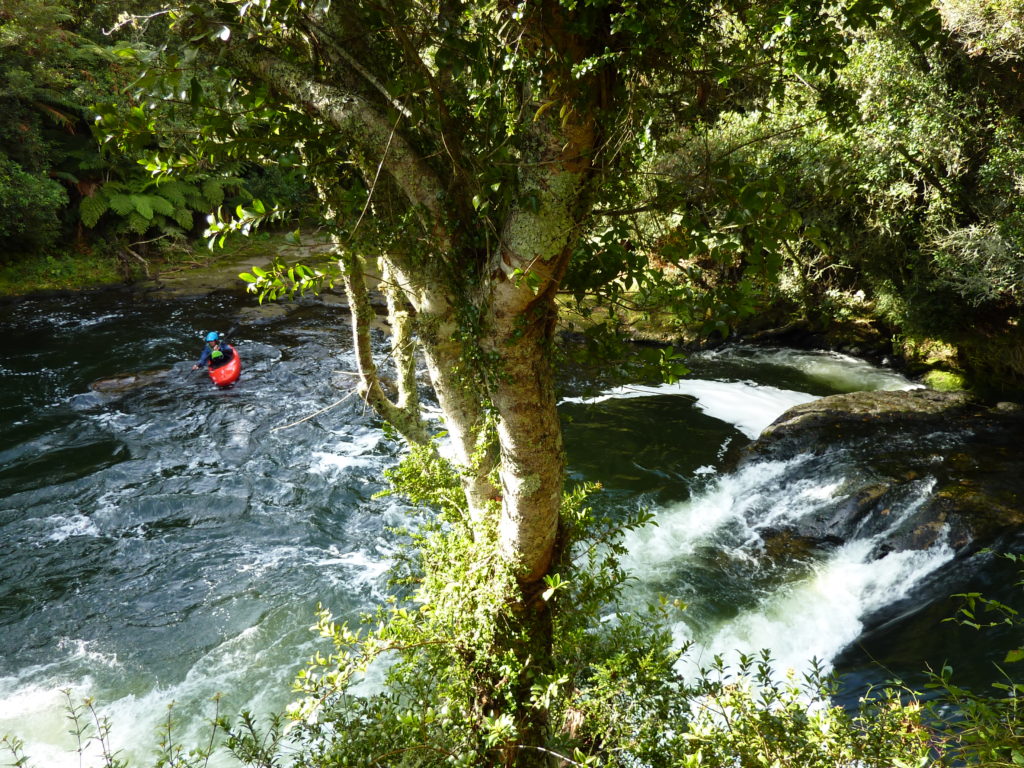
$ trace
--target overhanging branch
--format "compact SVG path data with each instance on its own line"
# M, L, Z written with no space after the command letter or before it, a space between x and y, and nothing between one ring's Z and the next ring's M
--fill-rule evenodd
M443 218L441 204L443 186L429 165L415 152L401 133L394 130L394 126L382 112L355 91L316 79L302 68L275 55L255 42L246 41L230 46L228 54L235 64L267 84L274 90L342 132L367 155L383 157L383 167L392 177L412 206L423 211L432 230Z

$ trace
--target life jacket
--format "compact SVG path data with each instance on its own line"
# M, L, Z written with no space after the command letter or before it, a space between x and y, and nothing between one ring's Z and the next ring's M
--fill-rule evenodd
M234 355L233 349L225 343L222 347L218 347L213 349L210 355L210 368L218 368L230 362Z

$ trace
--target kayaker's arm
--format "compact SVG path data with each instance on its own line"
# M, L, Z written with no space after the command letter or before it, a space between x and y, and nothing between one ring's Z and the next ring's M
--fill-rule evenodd
M211 347L205 344L198 362L193 366L193 371L207 364L209 360L211 352Z

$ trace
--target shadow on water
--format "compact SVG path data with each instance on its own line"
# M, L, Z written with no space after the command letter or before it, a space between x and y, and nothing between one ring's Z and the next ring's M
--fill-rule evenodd
M731 457L730 447L745 444L748 440L733 426L704 414L695 407L696 397L666 395L653 397L609 400L597 408L582 403L565 403L560 407L568 460L570 480L597 480L610 493L617 496L642 494L649 503L663 503L687 498L695 479L707 473L721 470Z

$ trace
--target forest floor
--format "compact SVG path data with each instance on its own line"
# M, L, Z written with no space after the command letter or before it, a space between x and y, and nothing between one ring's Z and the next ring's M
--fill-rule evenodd
M253 266L265 267L277 258L292 262L308 258L327 249L325 239L308 234L298 246L286 241L286 234L261 232L248 237L230 238L223 248L208 249L204 244L165 250L142 261L129 257L121 259L108 255L70 251L59 256L48 256L0 264L0 298L14 299L31 295L106 288L130 285L145 290L155 290L174 295L194 295L220 290L244 290L245 284L238 276L240 272L250 271Z

